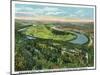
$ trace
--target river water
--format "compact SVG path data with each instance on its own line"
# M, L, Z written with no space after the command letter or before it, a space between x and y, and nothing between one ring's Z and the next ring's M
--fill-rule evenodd
M80 45L85 43L88 42L88 37L81 32L80 33L77 29L77 31L68 31L71 32L77 36L77 38L70 41L71 43L76 44L80 44ZM51 27L54 29L59 31L63 31L63 30L56 27Z
M78 37L76 39L69 41L72 43L76 44L80 44L80 45L85 43L89 41L88 40L87 36L81 33L74 32L74 34Z

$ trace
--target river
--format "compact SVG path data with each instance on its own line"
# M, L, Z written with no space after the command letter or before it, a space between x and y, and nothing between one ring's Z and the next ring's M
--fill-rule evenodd
M78 33L73 31L73 32L77 37L77 38L70 41L71 43L78 44L82 45L83 44L87 42L88 42L88 37L82 33Z
M77 37L77 38L70 41L71 43L76 44L80 44L81 45L87 42L88 42L88 37L81 32L77 30L78 31L68 31L76 35ZM54 29L59 31L63 31L63 30L58 28L54 26L55 27L51 27Z

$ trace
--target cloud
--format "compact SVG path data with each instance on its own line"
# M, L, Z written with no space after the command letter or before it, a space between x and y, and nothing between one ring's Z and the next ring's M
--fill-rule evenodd
M69 14L69 16L75 18L75 17L78 18L76 17L80 18L84 18L86 15L86 13L84 13L85 11L81 9L79 10L78 10L75 12Z
M17 7L16 10L16 12L22 12L27 11L27 12L35 10L33 8L29 7Z
M56 12L57 11L53 12L47 12L46 15L59 15L65 13L63 12L58 12L60 11Z
M83 10L79 10L74 13L76 14L83 14L85 12Z
M33 12L17 12L15 13L22 14L33 14Z
M29 11L31 10L39 12L37 11L58 11L59 9L60 8L50 7L39 7L41 8L35 7L30 7L26 6L28 7L22 6L24 7L16 7L16 11L20 11L24 10Z
M58 11L59 9L60 8L49 7L45 7L41 10L46 11Z
M30 17L28 16L33 16L34 14L30 12L17 12L19 13L15 13L16 17L21 16L25 16Z
M59 11L59 8L47 7L41 7L43 8L38 8L34 9L34 12L41 13L45 13L52 12L50 13L57 12Z

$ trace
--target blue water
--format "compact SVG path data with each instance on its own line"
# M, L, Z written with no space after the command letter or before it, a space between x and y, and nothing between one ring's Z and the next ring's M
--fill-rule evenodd
M73 40L69 41L72 43L77 44L83 44L87 42L88 40L88 39L84 34L80 33L78 33L74 32L75 35L77 35L77 38Z

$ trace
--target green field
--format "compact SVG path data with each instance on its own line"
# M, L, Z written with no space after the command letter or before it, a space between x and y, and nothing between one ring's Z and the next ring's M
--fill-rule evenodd
M53 29L44 25L35 25L37 26L32 26L27 29L25 33L26 35L30 35L36 37L44 39L49 39L63 41L67 41L72 39L76 37L74 34L67 32L65 32L61 31L63 32L54 30Z

